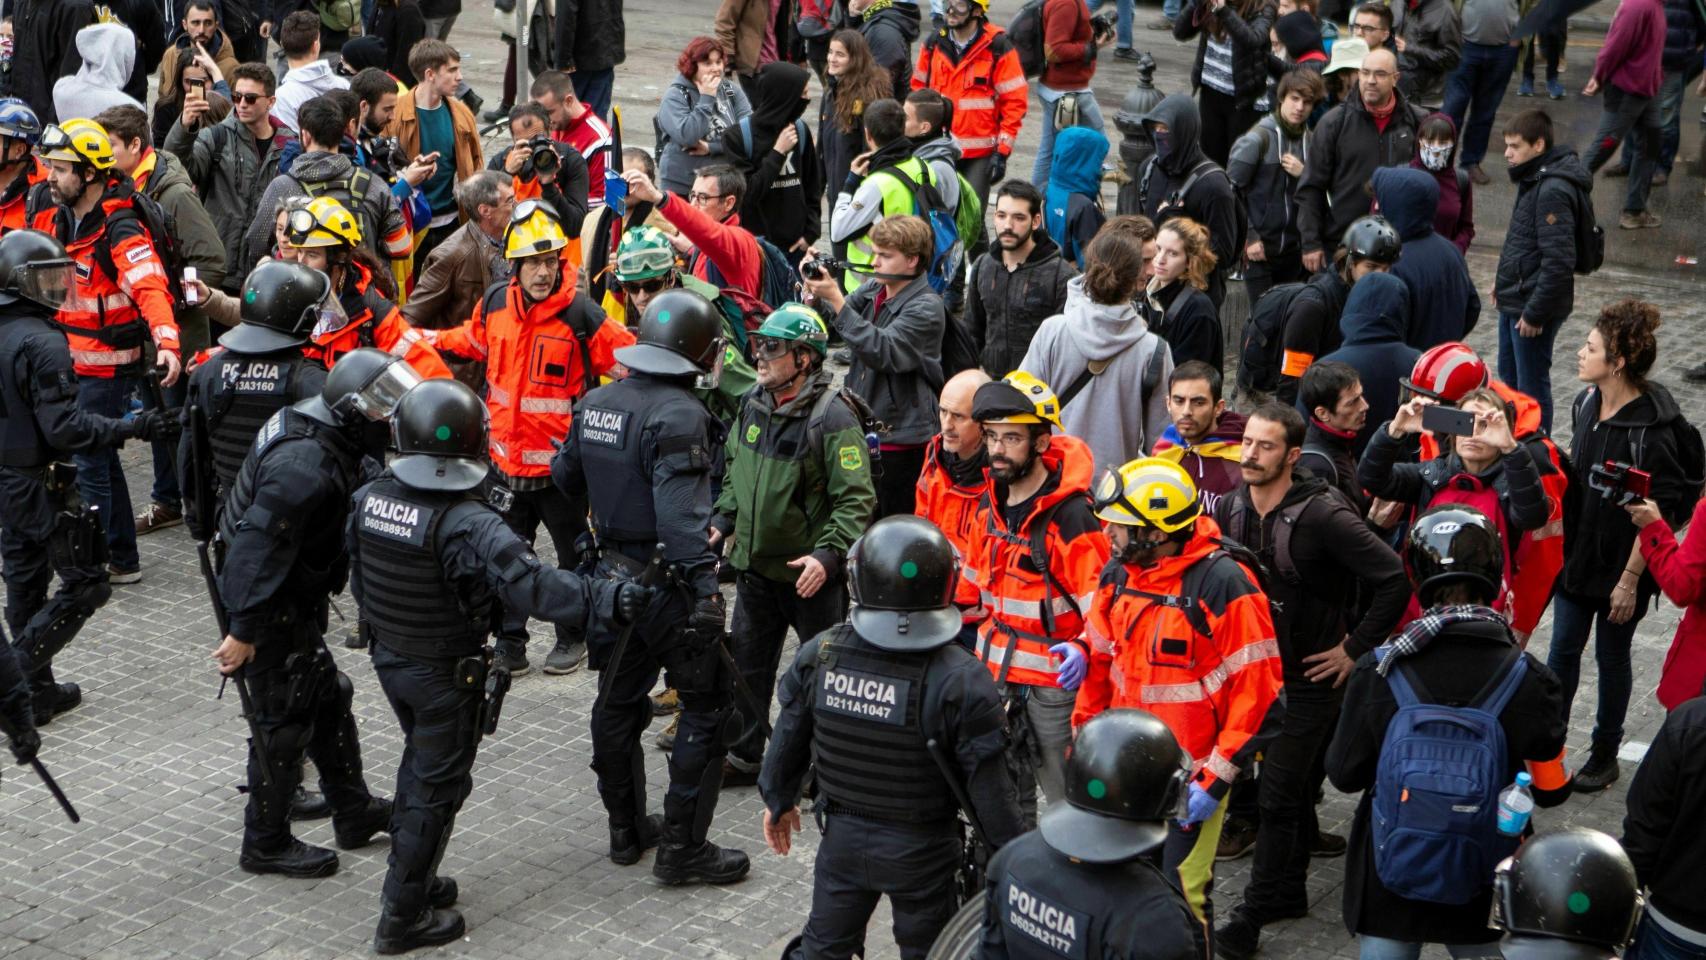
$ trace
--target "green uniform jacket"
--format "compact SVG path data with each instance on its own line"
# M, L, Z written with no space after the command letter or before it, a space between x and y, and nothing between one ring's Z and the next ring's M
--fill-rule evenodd
M867 447L860 423L847 403L832 396L820 403L820 398L834 393L830 374L820 370L807 381L798 395L777 409L769 392L758 386L748 393L726 443L727 466L713 524L733 540L728 558L735 568L778 581L793 582L800 573L787 563L809 553L822 563L831 579L839 576L846 552L868 525L877 503ZM810 424L814 408L820 408L821 422L815 427Z

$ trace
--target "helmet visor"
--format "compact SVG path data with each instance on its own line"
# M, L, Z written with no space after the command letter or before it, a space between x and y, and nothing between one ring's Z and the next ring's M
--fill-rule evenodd
M23 298L57 310L68 298L74 276L75 264L71 259L41 261L24 264L15 268L13 277L17 295Z
M710 367L704 372L698 375L695 381L695 388L703 390L714 390L718 386L723 368L725 352L725 342L721 337L714 341L712 349L714 352Z
M370 421L382 421L391 417L402 397L410 389L422 382L422 377L406 362L398 360L389 364L364 388L351 395L350 401L356 411Z

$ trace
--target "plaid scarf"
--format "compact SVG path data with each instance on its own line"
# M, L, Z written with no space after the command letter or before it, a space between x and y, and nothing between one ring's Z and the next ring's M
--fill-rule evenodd
M1405 627L1399 635L1375 649L1376 669L1381 676L1386 676L1399 658L1411 655L1426 647L1441 631L1452 624L1468 622L1493 622L1503 624L1508 622L1504 615L1486 606L1473 604L1435 606Z

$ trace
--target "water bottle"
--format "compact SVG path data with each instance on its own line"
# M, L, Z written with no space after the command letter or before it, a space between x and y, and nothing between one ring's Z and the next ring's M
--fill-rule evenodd
M1501 834L1512 836L1520 836L1527 826L1535 804L1530 788L1533 779L1528 772L1517 773L1515 783L1499 793L1499 802L1497 828Z

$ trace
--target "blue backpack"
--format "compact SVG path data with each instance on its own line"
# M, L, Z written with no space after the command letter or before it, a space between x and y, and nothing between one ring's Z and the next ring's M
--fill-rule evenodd
M1469 706L1455 707L1422 700L1415 691L1427 692L1401 663L1386 676L1399 709L1389 725L1381 747L1371 808L1375 866L1381 885L1404 898L1444 904L1470 903L1488 884L1498 862L1515 851L1519 838L1501 835L1497 829L1498 796L1509 771L1505 736L1499 717L1527 675L1526 660L1520 650Z
M915 182L898 167L887 167L881 171L893 177L913 196L916 215L928 223L933 233L933 251L926 276L927 281L932 290L939 295L945 293L962 264L963 248L955 211L948 208L935 185L928 163L922 162L925 175L923 184Z

